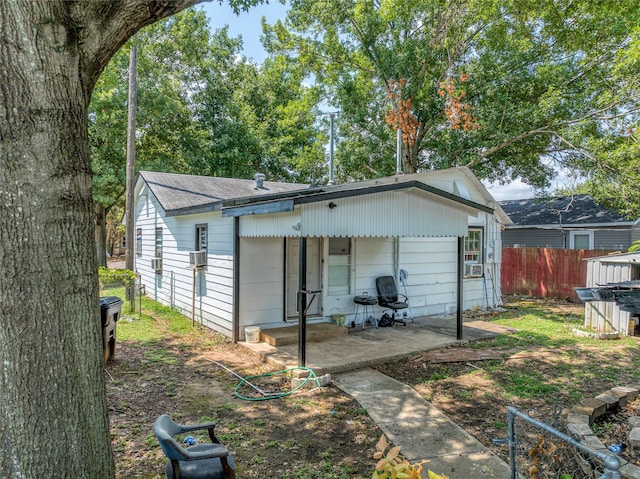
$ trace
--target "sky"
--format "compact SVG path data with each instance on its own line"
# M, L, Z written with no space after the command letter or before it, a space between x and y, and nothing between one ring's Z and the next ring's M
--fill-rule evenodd
M229 36L232 37L242 36L245 56L257 63L262 63L266 56L265 52L260 41L260 37L262 33L261 20L264 15L269 24L273 24L279 19L284 20L286 13L287 5L283 5L274 0L270 0L268 5L262 4L251 8L249 12L243 12L236 16L227 2L220 4L216 1L202 4L201 7L205 12L210 21L211 28L216 29L229 25Z
M226 1L222 5L216 1L202 4L200 6L206 13L212 29L217 29L229 24L229 36L234 37L241 36L243 41L244 55L255 62L260 64L267 57L260 41L260 37L262 33L261 24L261 18L264 16L269 24L273 24L279 19L284 20L288 6L283 5L274 0L270 0L269 4L263 4L251 8L249 12L243 12L236 16ZM519 199L531 198L535 195L535 190L518 179L506 185L484 183L486 187L496 200ZM566 185L568 180L560 171L559 175L553 183L552 187Z

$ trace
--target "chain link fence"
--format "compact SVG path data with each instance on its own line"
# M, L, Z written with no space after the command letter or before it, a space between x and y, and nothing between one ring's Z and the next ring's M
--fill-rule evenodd
M559 430L559 416L562 408L554 408L546 417L534 418L535 413L531 410L527 415L513 407L508 407L508 437L506 441L509 446L510 479L621 479L620 467L621 463L617 456L605 450L595 450L572 438ZM548 420L551 425L542 421Z

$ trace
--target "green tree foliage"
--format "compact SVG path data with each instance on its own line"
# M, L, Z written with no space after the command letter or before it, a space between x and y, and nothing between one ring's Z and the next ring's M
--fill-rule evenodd
M552 174L548 159L586 169L595 167L584 162L591 157L603 168L602 157L593 154L595 143L629 144L622 127L615 127L616 121L628 127L631 113L637 109L637 32L640 8L638 0L615 2L577 2L495 0L491 1L457 0L293 0L286 22L265 27L265 44L270 51L289 55L305 66L323 88L328 102L341 111L341 138L338 154L342 176L369 176L394 172L395 133L388 120L388 111L398 111L399 99L410 102L412 114L417 121L412 141L403 141L403 162L406 173L467 164L481 177L502 181L518 177L535 186L545 186ZM400 94L392 94L397 84L403 84Z
M253 64L241 55L241 39L229 37L227 27L211 33L205 13L200 10L190 9L143 29L114 56L97 83L90 105L90 139L95 201L113 215L124 202L125 180L129 52L132 41L138 45L138 91L136 144L136 168L190 174L250 178L257 172L266 173L269 179L308 182L313 175L321 175L326 134L318 132L316 104L319 100L319 90L304 84L303 70L285 58L274 56L260 65Z
M132 41L139 45L138 66L137 156L136 161L137 169L151 169L164 171L189 172L191 163L202 154L199 140L205 133L194 120L191 97L200 87L200 80L207 68L206 60L209 55L209 32L205 14L192 10L188 10L145 28L119 50L101 76L94 90L89 111L89 136L94 177L94 199L108 208L123 200L125 180L129 53Z
M272 180L309 182L313 175L321 175L324 159L323 147L327 136L317 128L318 111L316 106L319 100L318 89L305 86L303 71L296 65L280 55L265 59L261 67L245 61L227 65L222 69L212 69L203 91L197 98L200 104L198 113L201 124L208 132L206 143L207 155L202 157L194 170L200 174L231 177L250 177L257 172L263 172ZM235 56L239 55L239 43Z

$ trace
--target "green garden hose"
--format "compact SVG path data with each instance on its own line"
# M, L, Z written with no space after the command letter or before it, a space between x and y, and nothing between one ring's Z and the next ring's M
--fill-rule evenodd
M314 379L318 387L321 386L316 374L312 369L305 367L293 367L274 372L250 376L241 379L240 383L236 387L234 392L235 396L242 400L251 401L262 401L286 397L294 393L306 385L309 380ZM275 376L281 374L285 374L297 370L308 371L309 373L307 377L297 386L290 391L278 393L270 393L264 392L256 388L250 381L257 378ZM264 395L261 397L247 397L240 394L239 390L245 383L250 385Z

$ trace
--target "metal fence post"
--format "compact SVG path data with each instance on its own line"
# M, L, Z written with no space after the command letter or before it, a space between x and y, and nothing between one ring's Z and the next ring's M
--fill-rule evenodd
M517 479L518 471L518 437L515 422L518 417L523 421L524 427L535 428L538 432L535 434L540 434L543 432L552 436L557 440L565 443L573 449L576 453L585 455L597 460L600 470L604 472L599 479L622 479L620 459L616 456L607 451L597 450L590 447L545 423L534 418L529 415L522 412L511 406L508 406L508 432L509 454L511 479ZM529 450L528 455L532 456L532 451L545 443L543 436L539 436L538 445L529 449L529 445L524 448ZM543 450L541 456L539 451L538 459L551 455ZM591 478L594 471L589 472L589 476L570 476L576 478L587 477ZM554 450L558 451L563 449L554 446ZM554 409L554 418L557 412ZM546 475L543 477L550 477L552 476ZM524 436L526 441L526 434Z
M517 438L515 432L515 414L510 405L508 408L508 438L509 452L510 474L510 479L517 479L516 455L517 443Z
M620 461L616 458L618 457L610 456L604 459L605 473L602 479L620 479L622 478L620 470Z

